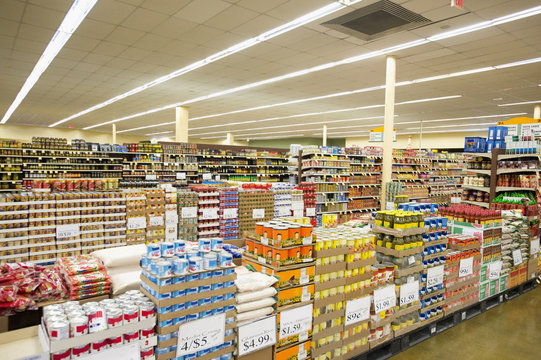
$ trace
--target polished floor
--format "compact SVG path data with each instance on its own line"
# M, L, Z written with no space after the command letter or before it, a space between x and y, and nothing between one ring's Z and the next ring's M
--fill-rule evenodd
M427 359L446 360L454 360L515 359L519 360L541 359L541 285L537 288L459 324L389 359L392 360L423 360Z

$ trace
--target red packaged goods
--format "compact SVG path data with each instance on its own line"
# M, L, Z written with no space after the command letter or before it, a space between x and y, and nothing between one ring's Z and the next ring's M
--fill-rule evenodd
M79 275L75 275L67 277L66 281L71 285L71 288L79 287L87 284L91 284L104 283L109 280L109 276L105 270L101 270L99 271L93 272ZM110 280L109 283L110 285Z
M104 267L100 260L90 255L76 255L78 256L67 257L59 259L58 262L59 267L68 275L73 275L82 274L99 271L104 269Z
M15 300L17 295L17 287L13 285L7 285L3 286L0 286L0 303L10 302Z
M110 278L100 260L90 255L79 255L77 256L61 258L58 262L59 268L63 275L69 290L69 296L71 300L81 299L108 294L111 290L111 283Z

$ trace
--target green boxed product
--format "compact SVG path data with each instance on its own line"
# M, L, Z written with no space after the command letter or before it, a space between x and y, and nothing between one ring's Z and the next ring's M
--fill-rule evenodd
M495 280L491 280L489 284L489 295L487 296L493 296L497 293L499 288L498 286L499 280L497 279Z
M484 282L484 281L488 280L488 269L489 265L487 264L481 266L480 275L480 282Z

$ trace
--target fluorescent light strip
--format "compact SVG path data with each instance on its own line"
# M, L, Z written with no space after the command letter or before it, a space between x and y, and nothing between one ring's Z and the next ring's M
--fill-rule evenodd
M421 39L371 52L355 56L341 60L320 65L271 78L221 91L210 94L185 101L172 104L126 116L84 128L85 130L154 113L167 109L173 108L215 98L221 96L280 81L335 67L376 57L382 55L391 54L398 51L419 46L431 42L449 38L461 35L528 17L536 15L541 13L541 6L535 7L476 24L460 28L452 31L441 33L425 39Z
M56 122L48 127L53 127L112 104L118 101L175 78L195 70L219 60L266 41L333 13L355 3L363 0L354 0L347 3L343 2L334 2L279 26L263 33L259 35L236 44L226 49L211 55L206 58L190 64L128 91L70 116L66 118Z
M147 136L158 135L162 134L173 133L173 131L163 131L161 132L157 132L153 133L145 134Z
M84 19L98 0L75 0L58 28L42 54L30 74L25 81L19 92L0 122L0 124L6 123L45 71Z
M498 104L499 107L508 106L524 105L527 104L541 104L541 100L536 100L538 101L532 101L520 102L512 103L502 104Z

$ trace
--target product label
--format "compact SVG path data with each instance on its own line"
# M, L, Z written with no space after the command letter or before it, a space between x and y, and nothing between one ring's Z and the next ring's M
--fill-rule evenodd
M57 239L76 237L80 236L80 231L79 224L70 224L68 225L57 225L56 228L56 235Z
M388 310L396 305L396 298L395 285L390 285L383 288L375 290L373 298L374 298L374 308L377 313Z
M427 269L427 287L430 288L439 285L443 283L444 271L444 265L434 267L430 268Z
M408 304L419 300L419 284L418 280L413 282L407 283L400 286L400 306L403 306Z
M459 273L459 277L463 277L465 276L472 275L473 273L473 257L469 257L471 258L462 259L460 260Z
M370 315L370 309L371 301L370 296L366 296L361 298L352 300L346 302L345 315L345 324L346 326L360 322L369 319Z
M257 219L264 218L265 216L265 209L253 209L253 219Z
M282 339L305 332L308 332L312 327L312 320L313 304L309 304L304 306L290 310L282 311L280 315L280 331L279 338Z
M500 276L502 266L502 262L503 261L499 260L489 264L488 269L488 276L489 280L494 280L499 278Z
M127 220L127 229L131 230L142 229L146 228L146 217L142 216L138 216L140 217L128 217Z
M195 218L198 216L197 211L197 207L183 207L181 210L181 214L183 219L186 218Z
M519 249L517 249L512 251L513 262L514 266L518 266L518 265L522 264L523 260L521 250Z
M204 350L220 345L224 343L225 325L225 313L213 316L205 317L201 319L193 321L180 325L178 332L177 354L175 355L178 357Z
M239 356L271 346L276 343L276 315L271 316L240 327L238 329L238 350Z

